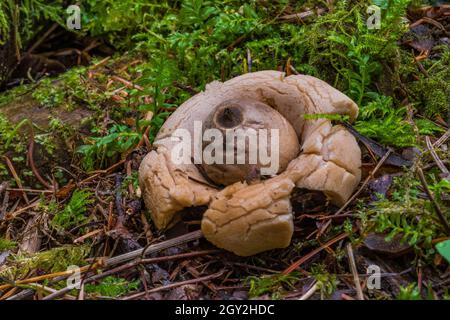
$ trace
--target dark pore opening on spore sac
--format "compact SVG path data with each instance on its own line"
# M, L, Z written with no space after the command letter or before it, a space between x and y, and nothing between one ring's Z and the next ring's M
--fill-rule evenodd
M224 106L220 107L216 113L215 117L215 121L218 126L226 129L233 128L239 125L243 122L243 115L240 107L236 104L225 104Z

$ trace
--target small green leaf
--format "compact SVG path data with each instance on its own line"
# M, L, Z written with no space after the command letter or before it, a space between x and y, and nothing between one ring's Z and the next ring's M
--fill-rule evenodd
M440 255L443 256L450 264L450 240L446 240L441 242L436 245L436 248Z

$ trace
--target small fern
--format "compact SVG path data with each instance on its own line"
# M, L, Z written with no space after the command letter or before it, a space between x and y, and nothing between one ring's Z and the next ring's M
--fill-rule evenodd
M203 26L208 22L206 21L215 15L220 11L214 7L213 2L209 1L199 0L184 0L181 7L178 18L181 25L190 27L191 28L195 28L201 26Z
M84 223L88 220L86 213L90 204L93 203L92 192L82 189L76 189L73 194L71 198L68 203L63 210L55 214L51 222L54 227L60 230L66 230L74 227Z
M359 132L368 137L375 138L382 144L395 147L408 147L417 145L415 133L411 122L406 120L407 111L406 107L394 107L394 102L392 98L373 93L369 95L372 99L372 101L361 107L359 119L355 126ZM418 133L424 135L433 134L444 131L432 122L426 119L416 119L414 121L419 131Z
M406 108L394 108L393 103L393 98L379 95L373 95L374 99L369 103L361 108L361 111L359 119L355 126L359 132L368 137L377 139L380 143L391 146L401 147L414 146L416 142L413 128L411 124L405 120L406 114Z

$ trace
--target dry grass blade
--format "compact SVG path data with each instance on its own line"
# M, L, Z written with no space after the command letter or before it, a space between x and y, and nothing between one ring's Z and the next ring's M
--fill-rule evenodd
M438 148L439 147L444 143L450 138L450 129L448 129L433 145L434 148Z
M292 272L296 269L301 265L310 259L324 249L329 247L335 243L341 240L346 238L348 235L347 233L343 233L332 239L318 248L312 251L306 255L301 258L286 269L283 272L283 274L288 274Z
M218 253L221 251L219 250L205 250L201 251L197 251L185 253L174 255L159 257L154 258L142 259L138 262L141 264L149 264L158 263L162 262L175 260L179 259L183 259L196 257L206 255Z
M316 292L319 287L316 281L307 292L297 300L307 300Z
M3 156L7 165L10 170L13 177L16 182L18 187L21 189L23 189L23 186L19 177L12 163L8 157L7 156ZM23 196L27 204L29 204L29 200L25 192L23 191L22 192Z
M5 220L11 220L15 218L22 213L23 213L33 208L37 207L40 203L40 201L38 200L34 202L27 206L12 212L10 212L5 215Z
M105 261L105 266L111 266L126 262L135 258L160 251L177 245L192 241L197 240L203 237L202 231L198 230L166 241L148 246L146 248L140 249L130 252L114 257L110 258Z
M33 173L38 180L43 185L48 189L54 189L54 187L45 180L41 175L35 164L33 155L34 151L34 135L32 127L31 128L31 134L30 143L28 151L29 163Z
M352 247L351 243L348 243L346 247L349 261L349 263L354 280L356 290L357 294L358 300L364 300L364 296L362 290L360 281L356 265Z
M445 176L446 180L447 178L448 180L449 172L445 165L442 161L437 154L433 145L431 142L430 138L427 136L425 138L427 146L428 149L438 167Z

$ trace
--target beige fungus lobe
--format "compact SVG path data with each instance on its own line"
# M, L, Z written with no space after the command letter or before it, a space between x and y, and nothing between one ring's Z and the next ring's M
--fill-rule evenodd
M288 247L294 229L290 196L295 187L321 191L336 205L342 205L350 196L360 181L361 173L361 151L354 137L344 128L326 119L309 120L303 117L307 114L332 114L349 115L351 122L357 118L358 107L352 100L323 81L307 75L293 75L285 77L284 73L276 71L261 71L240 76L225 82L211 82L205 91L196 95L178 107L161 128L154 142L155 149L144 158L139 169L139 181L145 203L158 229L168 228L178 217L178 213L184 208L196 206L208 206L201 223L204 236L215 245L243 256L247 256L271 249ZM208 127L214 127L224 131L236 127L255 126L254 120L260 120L258 126L280 129L280 169L277 175L264 180L246 181L252 168L241 166L199 165L192 163L175 164L171 158L171 152L176 143L170 138L176 129L184 129L194 136L194 122L201 121ZM220 109L231 103L240 110L229 110L221 113ZM210 181L226 185L222 190ZM224 122L214 120L214 115L223 117Z

